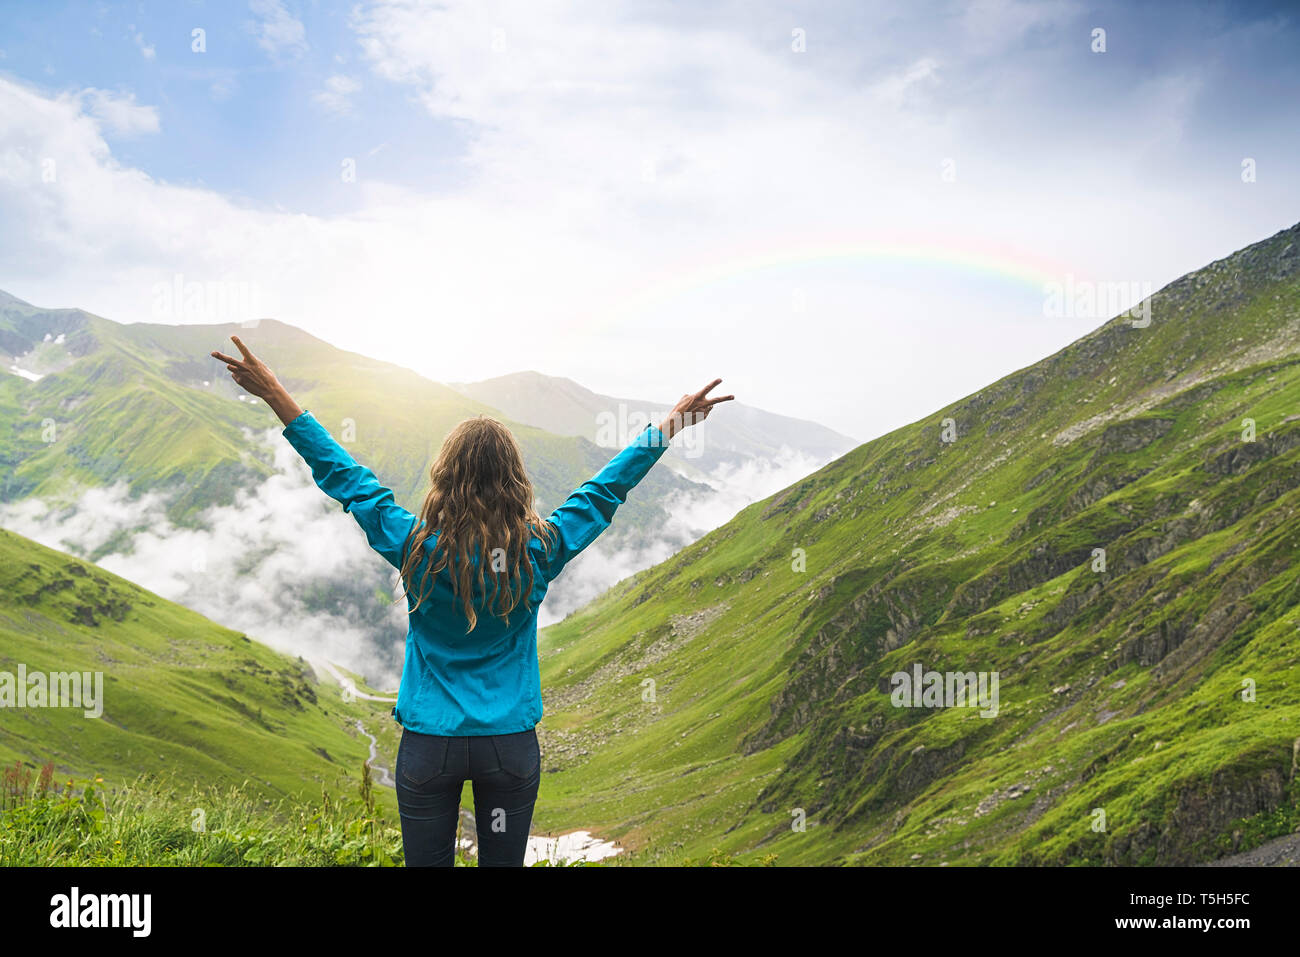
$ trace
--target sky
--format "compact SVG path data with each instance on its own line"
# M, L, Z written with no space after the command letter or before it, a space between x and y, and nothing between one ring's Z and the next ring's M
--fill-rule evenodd
M741 401L869 439L915 420L1061 348L1118 312L1053 310L1051 290L1097 284L1131 290L1123 309L1176 277L1300 221L1300 31L1291 5L1195 3L1126 5L990 0L896 3L419 2L415 0L90 3L9 1L0 24L0 288L41 307L77 306L121 322L216 322L275 316L344 348L398 363L439 381L464 382L526 369L569 377L598 392L664 403L718 376ZM203 293L178 302L158 293L178 278Z

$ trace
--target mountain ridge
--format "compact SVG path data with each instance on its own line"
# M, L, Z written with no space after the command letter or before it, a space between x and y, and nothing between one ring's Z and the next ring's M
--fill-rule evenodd
M656 421L670 410L672 403L658 403L610 396L594 392L571 379L528 370L468 383L449 383L461 393L501 409L516 419L558 434L580 436L611 449L618 441L599 441L609 428L614 409L623 417L639 416ZM817 460L830 460L857 446L859 441L816 423L759 409L738 401L727 402L726 415L709 419L707 437L701 440L699 453L667 459L667 464L692 477L706 476L721 468L734 468L748 459L776 459L785 451L797 450Z
M244 394L209 353L214 348L230 349L229 336L238 333L273 369L295 398L388 487L401 505L417 512L427 489L428 472L444 437L461 420L484 413L505 421L519 441L544 514L606 465L614 452L580 436L557 435L512 419L509 415L405 368L336 347L306 331L275 319L216 324L118 323L82 310L44 310L8 296L0 304L0 366L21 362L23 374L0 377L0 507L19 531L96 561L112 557L116 568L139 578L211 616L221 616L208 577L184 571L211 544L222 557L222 579L237 594L247 595L233 578L246 566L266 573L285 566L267 555L267 546L230 529L235 504L260 513L268 531L305 565L318 565L320 555L298 555L276 521L283 514L311 524L323 509L338 510L314 489L299 490L304 469L278 437L281 425L265 404ZM702 526L686 519L732 508L701 473L691 477L666 468L653 470L619 509L619 520L553 590L545 613L559 616L604 585L692 540ZM398 668L401 641L393 638L391 568L376 556L351 550L355 570L326 591L324 580L284 581L280 603L266 602L265 636L282 648L302 639L290 609L300 603L336 631L350 618L368 623L364 647L374 653L348 662L353 667L383 667L374 680ZM193 543L174 574L175 558L150 545L160 538ZM337 528L339 550L364 540L359 528ZM688 451L672 447L663 460L685 457ZM138 557L141 540L154 561Z
M705 851L706 840L740 855L774 852L793 863L1185 863L1212 858L1300 824L1291 754L1300 737L1300 711L1284 691L1300 677L1295 645L1297 586L1287 574L1296 551L1300 477L1300 230L1299 224L1176 280L1152 295L1148 329L1117 316L1069 346L913 423L863 445L739 515L663 564L639 573L543 636L543 675L559 705L546 735L558 750L556 788L601 816L587 821L658 861ZM957 709L896 709L888 699L890 676L916 666L1002 675L1002 708L991 721ZM1234 695L1244 668L1263 698L1256 712ZM654 680L658 704L634 705L637 681ZM816 842L790 831L790 812L805 813ZM1109 830L1090 830L1090 813L1109 809Z

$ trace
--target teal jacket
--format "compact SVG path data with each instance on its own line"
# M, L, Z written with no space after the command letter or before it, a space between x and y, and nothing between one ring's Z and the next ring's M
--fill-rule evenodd
M408 595L408 628L402 677L393 716L405 729L424 734L463 736L515 733L533 728L543 715L537 647L537 611L552 579L611 524L616 508L666 451L668 440L658 428L648 427L591 479L574 491L548 518L557 531L549 552L539 536L534 536L528 551L534 577L530 612L520 604L510 615L509 626L483 609L483 595L473 596L478 625L467 634L468 621L453 596L446 570L431 579L423 603L412 613L415 595ZM316 484L356 519L373 549L400 570L409 533L421 519L397 504L393 492L353 458L309 412L305 411L286 426L282 433L311 468ZM431 534L412 581L412 591L420 590L428 555L436 539Z

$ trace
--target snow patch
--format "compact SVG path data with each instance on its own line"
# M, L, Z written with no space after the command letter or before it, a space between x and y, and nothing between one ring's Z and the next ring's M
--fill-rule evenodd
M41 374L36 373L20 368L16 365L10 365L8 371L30 381L35 382L40 381L44 376Z
M594 837L590 832L580 830L553 839L544 837L529 836L524 864L529 866L540 861L571 863L576 861L593 862L620 854L622 849L612 842L604 841Z

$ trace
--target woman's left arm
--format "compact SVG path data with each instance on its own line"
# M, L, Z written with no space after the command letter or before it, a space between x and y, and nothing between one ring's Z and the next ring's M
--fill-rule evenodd
M416 521L414 515L397 504L391 490L381 484L371 470L359 464L313 415L299 406L278 381L268 366L249 351L237 336L231 336L243 356L242 361L213 350L212 356L226 362L235 382L251 394L265 400L284 424L283 434L311 467L314 481L329 496L342 504L344 510L352 514L365 533L371 546L396 568L400 569L404 555L404 546Z

